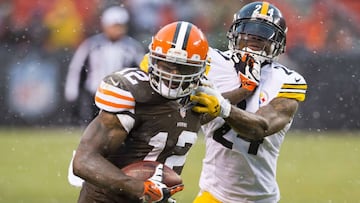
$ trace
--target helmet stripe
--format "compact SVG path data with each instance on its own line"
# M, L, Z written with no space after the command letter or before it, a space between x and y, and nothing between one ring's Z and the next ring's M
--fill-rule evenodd
M175 31L173 38L173 39L171 47L174 48L177 40L181 24L182 23L177 23Z
M269 7L269 3L264 1L262 5L262 7L260 13L260 14L264 15L268 15L267 14Z
M190 34L192 28L192 24L188 24L186 31L185 37L182 48L184 50L186 50Z
M175 44L175 49L181 49L185 50L187 44L188 38L189 33L190 35L190 31L191 27L189 23L186 22L182 22L177 24L176 30L174 35L173 44ZM180 27L179 29L177 28ZM186 43L185 41L186 39Z

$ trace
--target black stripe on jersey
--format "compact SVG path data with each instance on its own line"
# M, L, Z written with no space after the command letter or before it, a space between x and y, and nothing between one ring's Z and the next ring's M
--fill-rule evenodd
M174 35L172 43L172 46L170 47L174 48L176 44L179 33L180 28L182 23L177 23L176 29Z
M182 50L186 50L187 45L188 43L190 32L192 28L192 24L189 23L187 27L185 36L184 41L182 46Z

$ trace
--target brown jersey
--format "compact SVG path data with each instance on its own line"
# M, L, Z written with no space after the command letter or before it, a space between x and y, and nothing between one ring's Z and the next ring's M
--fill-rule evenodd
M133 162L141 160L154 160L162 163L172 168L179 174L180 174L185 163L186 156L190 148L197 138L197 133L200 128L200 114L194 112L189 108L185 108L188 103L188 98L183 98L179 100L169 100L155 92L150 86L148 74L136 68L128 68L112 74L104 78L99 87L96 93L95 100L96 105L102 110L116 114L123 126L129 132L124 142L117 151L105 157L117 167L121 168ZM82 187L78 201L78 203L96 202L107 203L140 203L139 199L132 199L128 195L120 193L115 193L110 190L96 186L86 181Z
M157 93L151 88L147 74L137 68L128 68L112 74L104 78L97 91L95 99L98 107L103 110L116 114L125 128L129 132L127 137L123 144L115 153L111 154L107 157L111 162L121 168L133 162L140 160L152 160L161 162L173 169L180 174L184 165L186 156L190 148L197 138L197 133L200 128L200 114L194 112L184 107L188 102L188 98L183 98L179 100L171 100L164 97ZM127 119L120 119L125 117Z

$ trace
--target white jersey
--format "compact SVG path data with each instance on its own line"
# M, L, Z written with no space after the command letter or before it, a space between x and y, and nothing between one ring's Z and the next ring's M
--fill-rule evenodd
M266 137L262 140L250 142L239 137L225 122L222 118L218 117L211 122L203 126L203 131L205 135L206 145L206 155L203 161L203 166L200 181L200 187L202 191L208 191L216 198L222 202L227 203L249 202L264 203L278 202L280 198L279 189L276 180L276 168L280 147L283 141L285 134L290 127L291 122L283 129L277 133ZM246 111L255 112L262 106L266 105L273 99L277 97L283 97L297 99L299 102L304 100L307 85L303 77L294 71L290 70L278 63L274 62L262 67L260 83L253 95L246 99ZM229 52L220 52L210 49L209 54L211 66L208 72L208 77L222 93L231 90L240 86L238 75L231 60Z

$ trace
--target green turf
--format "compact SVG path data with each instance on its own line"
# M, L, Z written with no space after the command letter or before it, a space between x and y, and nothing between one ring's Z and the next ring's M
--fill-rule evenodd
M67 169L71 154L79 139L79 131L69 131L65 130L2 130L0 133L0 150L1 156L0 160L1 165L0 170L0 202L7 203L55 203L76 202L76 197L79 189L70 187L67 183Z
M286 138L281 151L278 168L278 178L282 196L281 203L360 203L360 133L323 133L310 134L308 133L292 132ZM0 175L0 203L61 203L76 202L79 189L70 186L67 182L67 170L72 151L76 147L82 130L63 128L65 129L6 129L0 130ZM204 153L204 142L200 136L196 145L191 149L187 163L184 168L183 177L185 185L185 190L175 196L179 203L190 203L198 191L197 182L201 167L201 159Z

